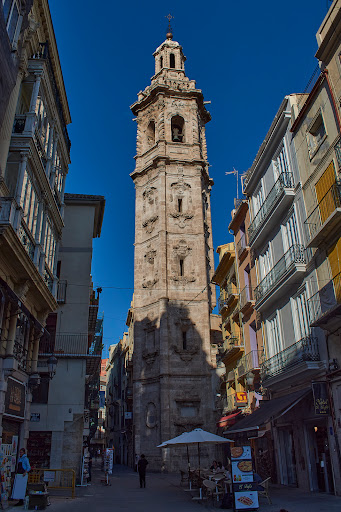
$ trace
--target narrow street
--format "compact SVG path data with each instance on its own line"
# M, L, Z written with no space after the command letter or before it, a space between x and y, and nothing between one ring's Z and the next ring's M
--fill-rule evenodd
M48 512L83 512L92 510L105 512L109 511L156 512L197 512L218 510L218 506L212 506L212 502L196 502L191 500L192 496L190 492L186 492L184 487L180 487L180 477L176 474L170 474L162 475L158 473L147 473L147 489L140 489L139 485L138 474L125 466L115 465L113 473L110 477L110 486L104 486L101 482L104 473L95 466L93 472L91 485L85 488L77 488L77 498L73 500L51 496L51 505ZM295 488L290 488L276 485L271 488L270 494L273 504L269 505L265 499L261 499L259 511L264 512L278 512L282 507L289 512L316 512L339 512L341 508L341 498L325 494L315 494L305 493Z

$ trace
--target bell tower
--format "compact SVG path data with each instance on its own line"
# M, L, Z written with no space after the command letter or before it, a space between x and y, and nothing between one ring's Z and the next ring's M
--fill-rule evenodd
M214 425L214 400L211 382L215 365L210 346L211 313L215 303L215 289L211 283L214 267L211 227L210 193L213 182L209 176L208 168L205 127L211 117L205 106L202 92L185 74L185 58L181 45L175 41L169 29L166 40L154 51L155 72L150 85L138 93L138 100L130 107L137 121L137 134L136 167L131 175L136 189L134 285L134 351L133 362L134 394L133 413L135 453L145 453L151 469L176 470L183 465L175 450L156 448L160 443L184 432L200 427L210 431Z

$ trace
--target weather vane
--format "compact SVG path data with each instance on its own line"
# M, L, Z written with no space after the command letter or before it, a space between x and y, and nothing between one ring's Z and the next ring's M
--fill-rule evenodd
M170 40L172 37L172 31L171 24L171 20L175 18L170 14L168 14L168 15L164 17L168 19L168 31L167 38L169 33L170 37L171 35Z

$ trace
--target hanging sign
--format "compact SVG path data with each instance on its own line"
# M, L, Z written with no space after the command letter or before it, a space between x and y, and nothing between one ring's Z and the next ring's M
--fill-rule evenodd
M25 414L25 385L22 383L9 377L7 383L7 391L5 395L5 408L4 412L6 414L22 418L24 418Z
M248 399L247 394L246 392L236 392L235 395L235 401L236 405L240 405L242 404L244 405L248 403Z
M312 385L314 403L315 415L330 415L330 409L328 391L326 382L313 382Z

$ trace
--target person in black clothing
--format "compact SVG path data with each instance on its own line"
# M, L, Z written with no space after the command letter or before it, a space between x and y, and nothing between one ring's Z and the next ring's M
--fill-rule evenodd
M146 485L146 468L148 464L148 462L146 459L144 454L141 454L140 458L138 462L138 470L140 482L140 488L144 487L145 489Z

